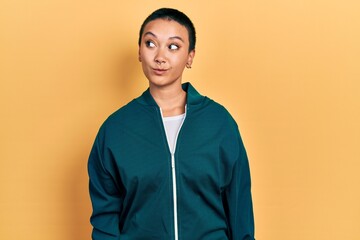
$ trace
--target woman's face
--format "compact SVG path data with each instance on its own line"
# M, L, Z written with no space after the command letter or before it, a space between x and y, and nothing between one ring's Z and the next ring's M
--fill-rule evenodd
M183 26L175 21L171 20L157 19L150 22L145 26L141 41L139 48L139 59L142 64L143 71L148 80L149 80L150 86L159 87L169 86L173 84L177 84L181 83L182 74L185 66L191 66L196 51L189 51L189 38L187 29Z

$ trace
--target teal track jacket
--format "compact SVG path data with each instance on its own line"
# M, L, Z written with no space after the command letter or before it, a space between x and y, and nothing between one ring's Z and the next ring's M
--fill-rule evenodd
M236 123L224 107L210 99L199 94L190 83L184 83L183 88L187 93L186 116L178 136L174 157L176 166L172 166L172 157L168 146L160 110L150 93L149 88L141 95L111 115L100 128L89 157L88 170L90 181L90 193L93 210L90 222L93 226L92 239L97 240L242 240L254 240L254 227L249 166L246 153Z

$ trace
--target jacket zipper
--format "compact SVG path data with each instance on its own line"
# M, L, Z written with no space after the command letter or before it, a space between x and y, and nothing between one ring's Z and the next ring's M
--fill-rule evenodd
M183 119L177 132L175 139L174 147L174 151L171 150L167 140L166 129L164 124L162 111L160 108L161 120L163 124L163 128L165 133L166 141L166 143L170 152L171 156L171 163L172 175L173 195L173 203L174 223L174 232L175 240L178 240L178 222L177 203L177 187L176 178L175 159L175 155L178 137L181 129L186 117L187 112L187 108L185 105L185 114Z

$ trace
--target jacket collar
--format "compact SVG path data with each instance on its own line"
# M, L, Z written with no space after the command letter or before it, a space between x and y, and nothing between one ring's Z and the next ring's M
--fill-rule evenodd
M186 103L188 106L197 105L201 104L205 97L198 93L197 90L188 82L182 84L182 87L185 92L187 92L187 98ZM138 102L144 105L153 106L158 106L151 94L149 88L141 95L141 96L136 99Z

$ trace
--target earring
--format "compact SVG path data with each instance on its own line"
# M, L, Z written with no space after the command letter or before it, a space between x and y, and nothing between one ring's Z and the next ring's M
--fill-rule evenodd
M190 64L186 64L186 67L189 69L191 69L191 65Z

